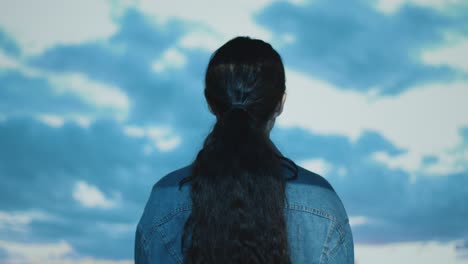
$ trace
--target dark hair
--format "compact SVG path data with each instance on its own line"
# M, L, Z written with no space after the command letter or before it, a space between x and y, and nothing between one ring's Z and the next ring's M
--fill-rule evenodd
M273 115L280 103L285 90L285 73L281 57L267 42L249 37L236 37L226 43L212 54L206 72L204 94L211 110L217 116L217 121L204 142L193 163L191 175L181 180L178 187L190 181L192 206L191 213L184 226L181 246L184 254L184 263L222 264L237 263L275 263L282 264L291 263L287 238L286 224L283 210L286 200L285 189L287 180L281 162L286 161L294 166L296 177L298 168L296 164L282 155L269 138L269 132L275 119Z

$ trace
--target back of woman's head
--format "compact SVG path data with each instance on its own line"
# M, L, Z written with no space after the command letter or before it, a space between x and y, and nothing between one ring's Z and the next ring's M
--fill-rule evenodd
M184 227L182 242L185 263L290 263L286 226L283 210L286 197L285 192L286 180L281 161L288 161L297 170L294 163L283 156L269 139L269 133L276 117L282 110L282 99L285 92L285 75L281 57L268 43L247 37L236 37L226 43L213 53L206 71L204 93L210 109L217 119L212 130L207 137L193 164L191 175L181 181L180 185L191 181L192 211Z
M205 80L205 96L212 111L219 117L228 110L233 104L238 103L242 104L254 118L258 119L260 127L266 124L263 122L269 121L276 108L280 105L281 99L285 91L285 76L282 61L279 54L269 44L262 41L245 37L238 37L229 41L218 49L212 56L207 69Z

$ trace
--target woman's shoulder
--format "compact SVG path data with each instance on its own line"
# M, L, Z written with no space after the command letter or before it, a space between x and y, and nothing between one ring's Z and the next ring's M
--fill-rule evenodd
M348 217L341 199L329 181L319 174L296 164L298 168L297 178L288 181L286 189L287 197L287 208L306 212L311 213L339 221L345 221Z
M190 196L189 190L187 185L183 185L182 188L179 188L179 181L190 175L190 171L191 165L185 165L187 166L180 167L165 174L158 180L153 185L145 206L144 210L139 222L139 225L143 228L151 226L157 226L162 224L166 221L170 220L171 216L175 216L178 212L186 211L191 209Z
M327 179L316 173L299 166L297 178L288 182L287 187L287 203L288 227L291 232L289 235L292 251L293 262L302 263L316 262L325 263L354 263L354 259L353 238L348 216L341 200L338 194ZM305 238L310 236L310 230L314 230L313 233L314 239L312 240ZM310 248L305 253L302 248Z

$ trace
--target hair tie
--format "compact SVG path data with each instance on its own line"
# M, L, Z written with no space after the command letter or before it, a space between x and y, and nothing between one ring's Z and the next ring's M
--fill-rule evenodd
M236 102L238 103L232 103L230 107L223 113L223 116L225 116L231 112L235 109L240 109L244 111L245 112L250 115L249 110L248 112L246 105L244 103L240 103Z
M229 107L228 111L233 111L231 110L239 108L245 111L247 111L247 108L244 103L232 103L230 109Z

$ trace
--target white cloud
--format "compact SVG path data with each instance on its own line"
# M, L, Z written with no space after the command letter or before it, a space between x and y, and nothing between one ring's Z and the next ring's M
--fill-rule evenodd
M5 53L4 51L0 49L0 69L5 69L14 68L18 66L18 63L13 59L6 54Z
M83 128L88 128L92 122L91 118L83 115L72 113L70 113L66 115L59 115L51 114L37 113L39 114L34 114L34 118L45 124L54 128L60 128L67 122L72 122L78 125Z
M364 216L350 216L349 219L350 225L353 227L366 224L370 222L368 218Z
M4 211L0 211L0 230L8 230L18 232L26 232L30 223L34 221L45 221L50 220L57 219L57 217L39 210L30 210L26 211L9 211L11 212Z
M44 70L30 67L0 51L0 67L4 69L9 69L18 71L26 76L33 78L43 78L49 82L52 88L51 92L58 96L65 94L70 94L77 97L86 103L96 108L95 113L65 113L61 115L56 115L48 113L42 113L36 114L37 118L47 124L56 127L60 127L64 121L72 121L77 123L83 127L88 127L94 118L101 116L110 116L120 121L124 121L127 117L130 110L131 104L129 97L123 90L118 87L93 80L82 74L78 73L54 73Z
M22 50L28 54L37 54L48 48L58 44L73 44L105 38L113 34L118 29L111 18L111 7L108 1L96 1L92 0L72 1L48 0L39 1L29 0L16 0L14 1L0 1L0 25L5 30L18 42Z
M125 223L116 223L102 222L98 222L97 224L96 222L96 227L103 231L107 233L107 235L111 238L118 238L124 236L132 235L133 237L136 227L137 223L131 223L133 224Z
M65 115L60 115L43 113L39 113L33 115L35 119L51 127L56 128L60 128L67 122L72 122L78 125L83 128L88 128L93 120L90 117L79 114L73 113L68 113Z
M180 137L173 137L169 138L161 140L156 140L156 142L155 143L158 149L165 152L168 151L175 149L179 144L180 146L181 141Z
M153 139L155 146L161 151L170 151L174 149L178 146L179 146L181 142L181 138L173 133L172 129L168 127L149 127L147 131L147 135L152 139Z
M0 247L6 251L8 255L8 259L10 263L39 263L38 259L39 260L46 261L41 263L51 263L47 260L56 260L65 256L73 252L72 248L67 242L63 241L56 243L48 243L50 244L42 243L18 243L7 241L0 240Z
M101 111L106 111L113 114L118 120L122 121L127 117L130 107L130 100L124 91L114 86L92 80L88 78L83 74L75 73L60 74L42 73L42 75L46 77L53 86L58 95L69 93L75 95L84 101L94 106Z
M75 183L74 189L72 195L75 200L85 207L92 208L115 208L118 204L118 200L120 200L120 196L116 193L112 199L105 196L105 194L95 186L91 185L84 181L80 180Z
M45 114L40 114L38 115L37 116L37 120L38 119L42 122L52 127L58 128L63 126L64 122L65 122L63 117L57 115Z
M288 0L289 3L300 6L304 5L310 2L311 1L301 0Z
M270 32L256 24L253 19L253 14L274 1L270 0L260 0L254 1L248 0L226 1L199 0L195 4L191 4L183 0L175 0L162 2L151 0L142 0L138 2L137 6L141 12L155 18L157 23L164 24L168 19L175 18L184 20L193 24L198 23L198 27L207 27L206 30L202 30L188 33L182 42L189 46L192 45L198 47L204 46L207 49L211 50L221 45L227 40L239 35L247 35L265 40L271 40L272 36ZM123 6L130 6L129 2L123 1L118 2ZM209 39L206 35L210 35ZM199 41L204 38L204 41Z
M430 176L442 176L454 173L459 173L465 171L467 167L467 156L468 149L464 151L453 151L453 149L449 149L437 154L437 158L439 159L436 163L428 165L423 165L421 158L417 153L411 153L394 157L389 156L386 152L379 151L372 153L372 158L385 164L390 168L402 168L410 172L411 180L415 180L416 176L413 172L418 172Z
M336 166L333 164L324 159L319 158L315 158L313 159L309 159L298 161L298 164L303 167L322 176L322 177L329 178L330 175L335 175L339 177L343 177L347 175L347 170L345 167L341 166Z
M190 49L199 48L207 50L211 52L217 49L221 45L223 38L211 32L204 30L196 30L188 33L181 38L178 43L179 46Z
M160 58L155 61L152 65L152 69L157 73L162 72L168 69L179 69L186 65L187 61L187 59L185 55L179 50L175 48L172 47L163 52L163 53Z
M128 126L124 127L124 132L127 136L136 137L144 137L146 133L145 129L141 127L135 126Z
M375 7L380 11L387 14L391 14L399 10L400 6L407 4L411 4L420 6L433 8L439 10L445 10L455 5L463 3L463 0L379 0L375 2Z
M277 118L277 124L282 127L299 126L318 134L339 134L347 136L354 142L365 130L373 130L378 132L399 148L407 149L409 153L394 157L388 156L380 160L385 162L390 166L395 166L411 172L425 172L420 160L426 155L434 155L440 159L432 167L431 171L436 174L438 170L434 167L445 167L439 171L445 173L458 171L459 161L450 161L447 155L451 154L452 150L461 144L462 137L458 134L458 129L468 125L468 106L465 98L468 98L468 82L436 83L415 87L396 96L375 97L372 92L365 94L356 91L346 90L341 90L326 82L308 77L297 72L287 69L287 97L283 113Z
M143 151L145 154L149 154L153 151L153 147L155 147L160 151L164 152L171 151L178 147L181 143L181 139L170 127L166 126L144 126L146 127L128 125L124 127L124 132L127 136L136 137L147 137L152 143L152 145L145 145Z
M332 168L332 164L323 159L310 159L306 160L303 160L298 162L299 165L305 168L322 176L323 177L327 177L329 172Z
M88 128L90 126L91 122L91 118L83 115L76 115L75 117L74 115L75 122L80 126L84 128Z
M468 36L460 39L452 41L451 43L439 48L424 50L421 55L421 58L424 63L436 66L445 65L449 66L453 68L458 69L462 71L468 72Z
M7 254L6 259L1 259L6 261L6 263L39 264L47 263L48 264L127 264L133 263L133 260L121 260L119 261L115 260L97 259L90 257L76 257L76 252L70 244L63 240L53 243L35 243L15 242L0 240L0 249L4 250Z
M362 264L372 264L376 263L383 264L392 264L396 263L403 264L438 264L442 263L459 264L468 264L468 258L462 258L457 254L456 247L461 241L452 241L448 243L442 243L430 241L428 242L411 242L377 245L355 244L355 258L357 263Z

